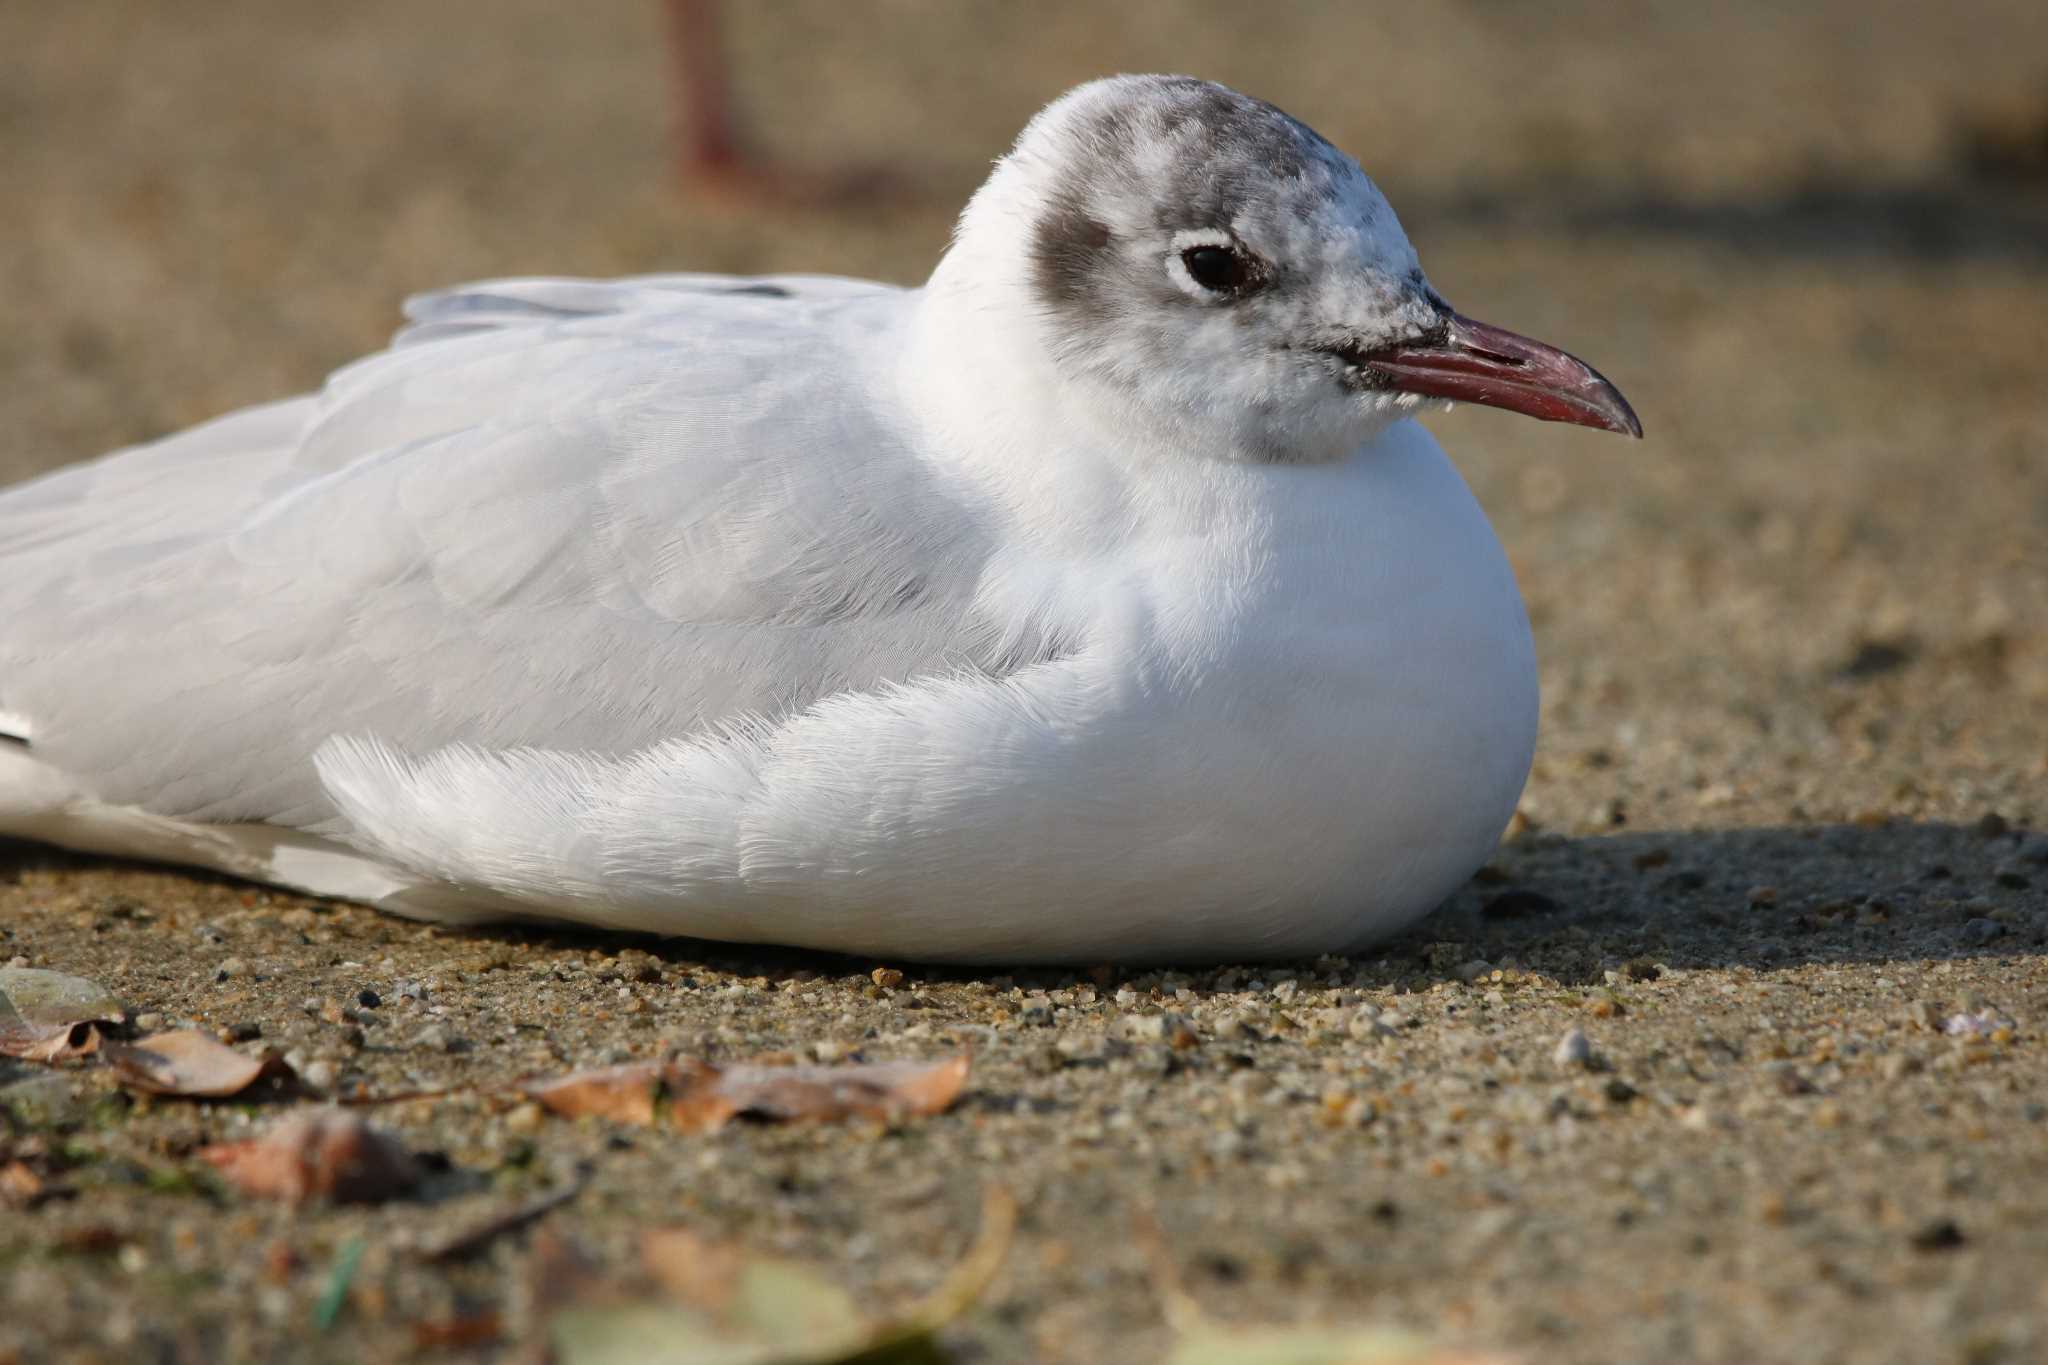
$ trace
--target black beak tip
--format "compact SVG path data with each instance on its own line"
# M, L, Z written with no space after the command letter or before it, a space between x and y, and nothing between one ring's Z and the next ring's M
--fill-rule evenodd
M1615 407L1616 424L1612 429L1618 433L1636 440L1644 439L1644 430L1640 421L1633 409L1617 390L1612 396Z

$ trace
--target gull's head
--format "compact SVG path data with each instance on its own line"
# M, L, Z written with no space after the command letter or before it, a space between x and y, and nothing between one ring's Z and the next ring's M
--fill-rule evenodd
M1432 289L1391 207L1354 160L1281 110L1214 83L1176 76L1123 76L1081 85L1036 116L969 207L935 286L973 294L982 286L1032 318L1028 342L1059 377L1105 400L1097 409L1185 446L1236 459L1312 463L1347 456L1394 419L1427 405L1460 400L1635 435L1641 430L1622 395L1589 367L1557 349L1462 317Z

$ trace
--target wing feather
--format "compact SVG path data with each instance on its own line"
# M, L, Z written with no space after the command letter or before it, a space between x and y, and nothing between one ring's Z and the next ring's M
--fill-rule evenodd
M981 621L975 603L990 544L975 514L936 480L862 382L909 297L886 287L839 280L668 276L628 281L499 281L413 300L400 344L338 372L319 396L260 408L0 494L0 709L32 725L36 752L105 799L192 820L263 820L316 828L335 816L310 760L329 735L368 733L413 753L453 744L621 754L745 718L784 715L834 693L971 667L1016 668L1017 623Z

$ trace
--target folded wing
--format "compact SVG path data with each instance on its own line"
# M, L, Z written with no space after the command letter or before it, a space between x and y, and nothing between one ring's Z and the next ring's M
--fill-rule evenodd
M36 754L98 799L190 821L262 821L319 829L335 817L310 758L332 735L371 734L400 749L539 747L614 756L746 718L785 716L832 693L965 669L1001 672L1033 661L1029 628L975 614L989 538L974 514L930 476L867 382L909 295L857 281L671 276L619 282L504 281L417 299L396 345L337 373L321 394L255 410L0 493L0 706Z

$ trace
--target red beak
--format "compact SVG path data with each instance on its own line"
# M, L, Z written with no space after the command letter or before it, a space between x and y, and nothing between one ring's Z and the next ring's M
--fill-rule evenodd
M1622 394L1594 369L1566 352L1509 331L1451 313L1442 339L1389 347L1367 353L1359 359L1395 390L1491 406L1548 421L1564 422L1641 437L1641 424Z

